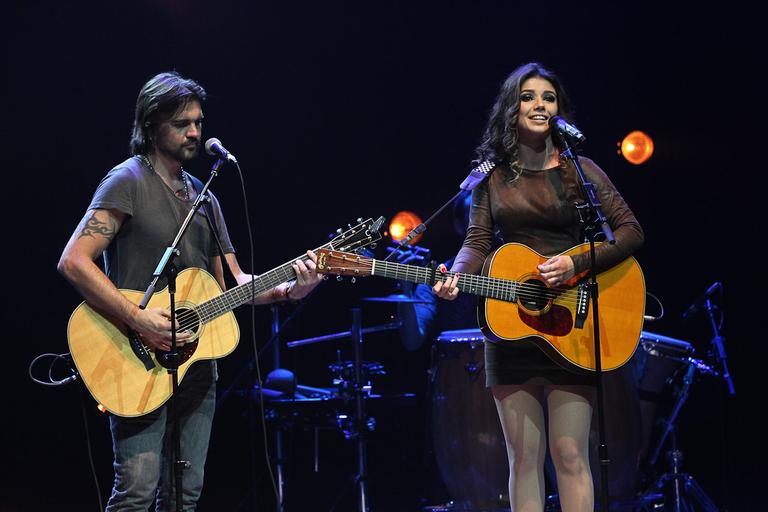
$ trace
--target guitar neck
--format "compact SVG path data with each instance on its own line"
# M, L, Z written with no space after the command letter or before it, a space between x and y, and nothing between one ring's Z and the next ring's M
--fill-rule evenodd
M292 265L297 259L306 259L305 254L300 256L260 275L252 280L232 288L218 296L197 306L196 310L203 322L212 320L244 304L256 296L278 285L294 279L296 275ZM320 248L333 248L329 242Z
M442 273L434 269L379 260L372 260L371 275L378 276L432 286L438 281L444 281L458 274L457 287L461 292L496 299L512 302L516 301L517 294L520 283L516 281L470 274L451 272Z

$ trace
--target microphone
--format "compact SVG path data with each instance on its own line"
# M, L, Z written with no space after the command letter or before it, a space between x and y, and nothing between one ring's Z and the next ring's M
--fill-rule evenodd
M714 283L707 289L705 293L696 299L683 314L682 317L683 319L687 319L691 316L697 313L700 309L704 307L706 301L719 290L722 288L722 283L718 281Z
M224 148L219 139L215 138L211 138L206 141L205 145L205 149L208 154L212 156L216 156L227 161L237 164L237 160L234 155Z
M575 126L567 122L566 120L559 116L552 116L549 121L549 125L557 130L561 135L569 137L579 143L583 142L586 138Z

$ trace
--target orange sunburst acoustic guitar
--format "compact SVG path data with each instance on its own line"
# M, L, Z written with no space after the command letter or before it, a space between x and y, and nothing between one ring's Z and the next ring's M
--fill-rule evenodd
M460 291L483 297L478 306L478 322L485 336L497 342L514 342L532 336L538 346L553 360L568 370L583 373L595 372L593 316L591 312L590 291L585 283L574 277L562 287L550 288L540 276L537 266L548 259L525 245L510 242L502 246L486 260L482 275L460 274L457 285ZM643 274L636 260L632 257L597 275L600 313L601 366L604 372L619 368L631 358L637 346L642 329L645 304L645 287ZM431 285L456 273L439 274L433 269L366 258L331 250L321 250L318 254L318 272L352 276L373 275ZM564 256L589 251L589 244L582 244L565 251Z
M171 376L166 370L168 363L167 353L149 351L138 336L128 330L125 325L82 302L72 314L68 326L68 338L70 351L80 376L95 399L109 411L120 416L138 416L146 414L160 407L172 394ZM222 292L216 280L205 270L194 268L184 269L177 275L176 314L182 330L192 330L195 334L192 340L179 348L178 378L180 383L191 364L198 360L220 358L232 352L239 342L239 328L232 310L250 300L253 294L257 295L295 277L292 267L294 259L257 277L249 282ZM321 248L350 251L364 247L380 239L379 231L384 221L383 217L374 222L369 219L341 233ZM167 288L155 293L149 300L148 307L168 308L171 303ZM128 299L138 304L144 295L141 291L120 290Z

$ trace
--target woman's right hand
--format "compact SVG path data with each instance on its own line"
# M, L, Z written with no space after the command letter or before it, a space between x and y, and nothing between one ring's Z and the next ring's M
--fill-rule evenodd
M457 286L458 280L458 272L452 277L448 277L443 281L437 281L433 288L433 292L439 297L443 299L453 301L458 295L459 291ZM441 264L437 269L441 275L447 272L445 265Z

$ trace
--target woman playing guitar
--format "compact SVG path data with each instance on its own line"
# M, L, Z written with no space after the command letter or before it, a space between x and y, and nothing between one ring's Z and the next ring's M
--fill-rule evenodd
M493 106L482 141L476 151L479 161L493 161L496 165L494 172L474 189L467 236L450 271L478 274L490 252L495 229L499 231L505 242L521 243L548 257L535 271L545 287L558 288L589 269L589 253L560 254L583 241L576 203L582 202L582 193L575 169L560 159L559 142L550 129L550 120L555 114L570 122L570 103L557 77L537 63L529 63L518 68L506 79ZM555 467L562 511L593 511L594 493L588 458L593 392L591 377L567 371L553 362L531 342L507 345L488 340L485 350L487 382L495 399L506 442L510 469L509 488L512 507L515 511L543 511L545 489L543 471L547 441L545 423L547 416L549 449ZM595 184L603 210L615 234L616 245L602 244L596 249L597 272L608 269L628 258L643 242L643 232L632 212L603 171L590 159L579 157L587 178ZM443 299L452 300L459 294L458 275L434 285L434 292Z

